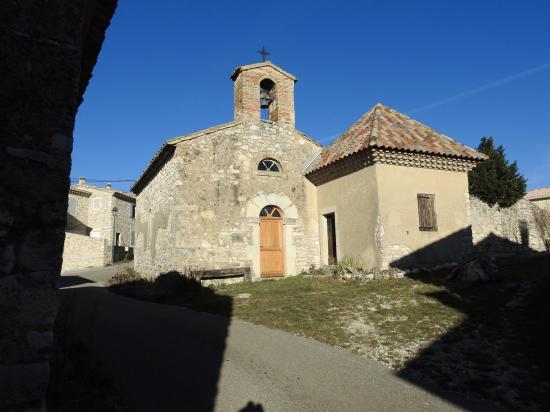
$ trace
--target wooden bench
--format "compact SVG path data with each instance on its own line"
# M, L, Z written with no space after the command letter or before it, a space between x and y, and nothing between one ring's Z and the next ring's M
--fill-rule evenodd
M250 267L239 267L237 268L211 269L209 270L199 270L191 272L192 277L198 280L230 279L234 278L243 277L246 279L250 279L250 274L251 272Z

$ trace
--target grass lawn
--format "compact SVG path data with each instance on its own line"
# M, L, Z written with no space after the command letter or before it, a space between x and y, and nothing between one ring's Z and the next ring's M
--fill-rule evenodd
M550 410L548 393L550 389L550 359L544 337L550 330L550 257L499 260L500 277L498 281L474 284L446 280L446 272L401 279L376 280L365 283L345 282L330 277L300 276L285 279L202 288L179 287L180 292L160 294L145 290L155 282L143 282L121 288L115 285L114 291L139 298L186 306L198 310L231 316L345 348L384 363L405 378L414 374L433 380L448 389L499 402L508 408L527 410ZM231 308L219 304L222 297L231 297ZM249 298L239 298L240 294L250 294Z

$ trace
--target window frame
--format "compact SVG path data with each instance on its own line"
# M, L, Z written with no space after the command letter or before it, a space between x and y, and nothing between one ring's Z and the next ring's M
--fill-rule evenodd
M76 214L77 200L75 197L69 196L68 199L67 212L74 216Z
M434 232L438 231L437 215L436 208L435 194L419 193L417 195L417 202L419 222L418 223L420 231L427 232ZM423 215L421 202L425 199L429 199L431 203L431 213L430 220L432 221L432 225L422 224L426 223Z
M278 160L275 159L270 157L265 157L267 158L262 158L258 163L256 169L256 170L259 174L264 175L275 176L282 175L283 170L281 164ZM277 168L278 170L276 171L264 169L260 169L260 168L265 161L269 161L273 163Z
M100 197L93 197L92 200L92 208L95 210L100 210L102 207L102 198ZM96 208L96 201L98 202L98 206Z

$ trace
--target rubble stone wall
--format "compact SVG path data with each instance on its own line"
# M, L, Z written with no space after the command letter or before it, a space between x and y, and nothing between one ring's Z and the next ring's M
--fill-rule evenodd
M49 357L53 343L52 328L57 312L57 279L60 273L66 221L74 121L76 112L102 44L105 32L116 6L116 0L76 1L65 0L37 1L14 0L0 3L0 277L0 411L45 410L44 400L49 378Z
M71 233L66 233L64 245L63 256L62 272L91 267L99 267L104 266L110 262L111 253L110 248L104 239L93 238L88 236Z
M319 265L319 242L315 190L301 172L321 147L289 125L258 120L254 122L235 123L178 144L172 157L162 167L138 195L136 225L137 237L135 268L146 275L155 275L172 270L184 271L188 268L197 269L218 269L253 266L252 248L256 248L255 227L259 225L259 216L248 217L247 211L252 210L250 203L254 198L272 202L283 209L296 210L296 216L285 216L285 253L294 253L295 268L287 268L288 275L298 272L312 264ZM281 173L262 172L257 170L259 162L266 158L272 158L280 162Z
M541 252L545 250L544 242L535 224L533 211L536 206L526 200L522 199L509 208L502 208L497 205L491 206L471 195L470 200L470 214L473 242L479 251L494 254Z

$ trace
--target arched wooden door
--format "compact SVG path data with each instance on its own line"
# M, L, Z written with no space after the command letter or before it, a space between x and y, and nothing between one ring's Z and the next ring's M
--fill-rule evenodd
M284 245L282 225L283 218L281 210L277 206L270 205L263 208L260 212L260 269L261 277L269 277L284 276Z

